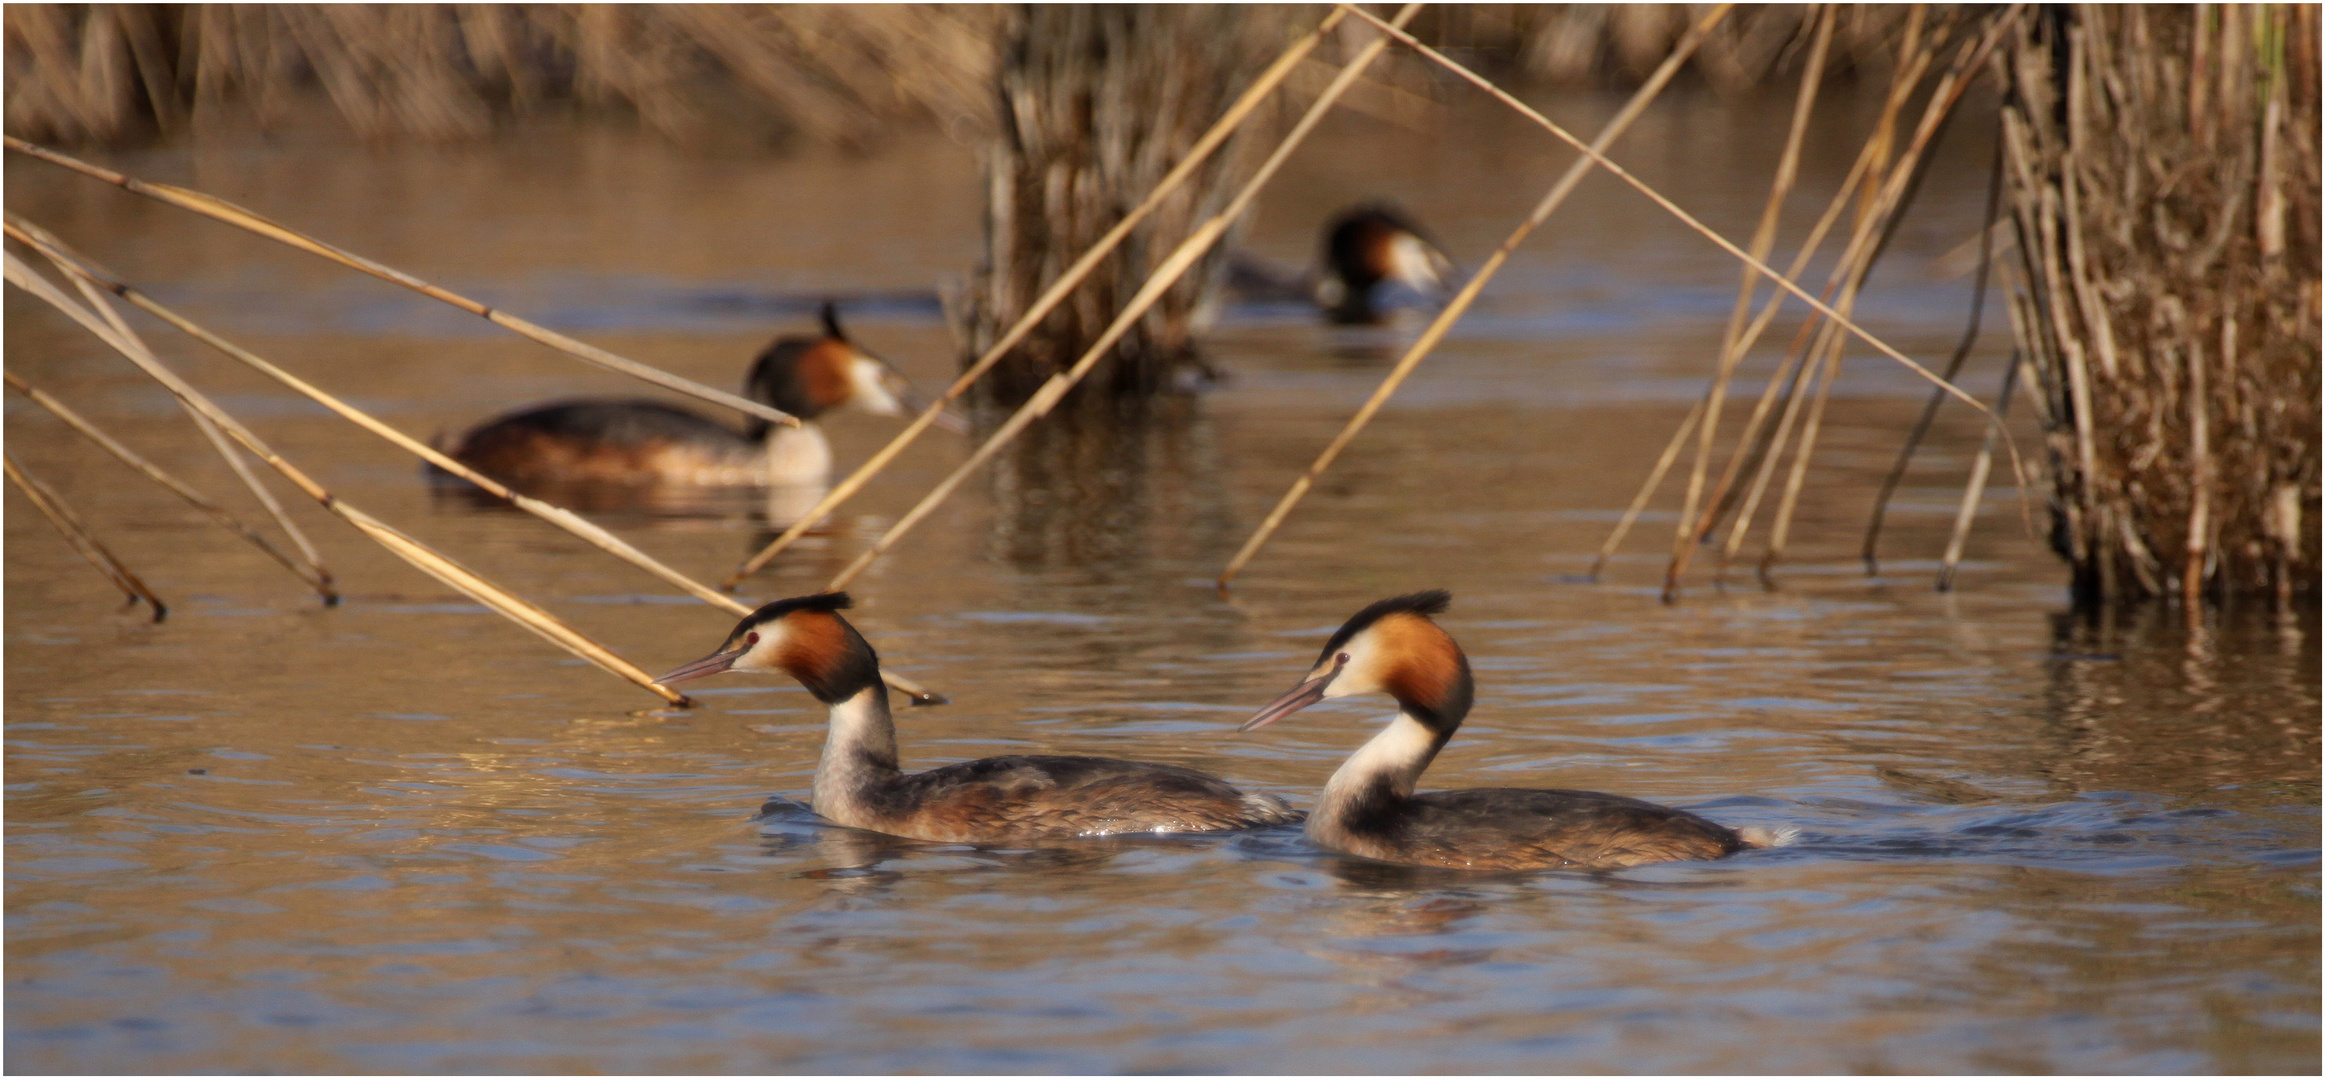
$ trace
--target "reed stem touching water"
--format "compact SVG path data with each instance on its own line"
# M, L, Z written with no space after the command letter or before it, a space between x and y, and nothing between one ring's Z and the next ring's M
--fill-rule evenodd
M152 621L158 623L167 617L167 605L97 539L93 532L52 487L22 469L13 454L4 455L5 474L65 538L72 547L127 595L132 605L140 601L147 603L152 613Z

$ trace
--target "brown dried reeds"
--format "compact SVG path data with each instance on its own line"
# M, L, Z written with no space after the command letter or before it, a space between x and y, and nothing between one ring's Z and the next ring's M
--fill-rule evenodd
M1944 375L1932 372L1866 335L1848 319L1859 291L1913 197L1933 145L1965 91L2003 41L2013 8L2000 13L1918 8L1909 11L1896 44L1897 64L1882 112L1857 161L1794 258L1789 275L1806 267L1846 206L1857 206L1853 224L1820 298L1814 299L1787 280L1770 275L1780 288L1740 336L1733 316L1719 364L1704 399L1690 412L1593 564L1595 577L1668 471L1685 439L1697 435L1699 452L1688 485L1664 582L1666 602L1675 599L1692 554L1733 511L1735 518L1720 554L1723 571L1743 540L1790 444L1792 458L1759 567L1763 582L1785 548L1832 387L1839 371L1845 336L1858 336L1936 385L1937 393L1967 403L1982 413L1990 426L1987 456L1998 442L2012 455L2014 476L2024 477L2014 448L2000 427L1999 415L1951 383L1966 350L1959 348ZM1809 303L1813 310L1759 396L1716 482L1703 485L1719 415L1736 359L1752 346L1785 299L1784 292ZM1817 80L1805 76L1796 108L1796 133ZM1908 102L1923 99L1922 115L1909 129L1900 124ZM1781 160L1772 197L1790 187L1791 171ZM1748 258L1747 291L1766 270ZM1990 457L1981 456L1977 482L1983 485Z
M958 323L971 353L982 352L1029 308L1076 254L1092 249L1116 227L1131 193L1155 191L1254 76L1266 55L1252 10L1228 5L1058 5L1030 5L1010 35L998 75L998 129L986 151L985 253L964 295ZM1085 351L1177 242L1223 206L1250 163L1239 160L1232 136L1221 153L1206 156L1189 184L1178 187L1120 240L1084 282L993 368L982 394L996 403L1017 406ZM1165 385L1172 367L1190 357L1193 318L1225 253L1210 251L1129 330L1091 389L1114 395L1147 395Z
M2320 558L2320 76L2318 7L2205 5L2194 8L2078 6L2021 15L1995 68L2008 91L2003 117L2006 204L2018 254L2010 297L2054 480L2052 542L2071 563L2077 596L2089 602L2164 594L2194 602L2207 593L2316 591Z
M168 133L222 112L241 111L270 126L286 121L301 98L322 97L350 128L367 137L474 138L500 123L560 102L630 110L645 127L676 138L865 144L898 123L934 123L954 129L986 126L995 34L1008 13L986 5L365 5L11 4L6 9L6 129L14 135L54 142L108 141L151 130Z

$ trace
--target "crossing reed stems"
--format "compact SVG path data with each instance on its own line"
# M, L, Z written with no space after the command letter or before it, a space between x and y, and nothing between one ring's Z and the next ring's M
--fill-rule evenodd
M749 614L754 608L690 578L570 510L521 494L241 347L159 303L82 258L44 230L11 214L7 220L7 234L39 250L75 279L118 296L217 351L265 375L426 462L464 480L703 601L738 616ZM888 682L920 704L937 704L944 699L908 679L893 677Z
M948 404L962 396L1067 298L1120 244L1203 164L1346 17L1347 9L1337 6L1319 25L1287 48L1189 149L1186 154L1133 209L1089 247L991 346L906 428L829 492L787 529L744 562L720 586L731 592L746 578L760 570L874 478L941 415Z
M1365 426L1423 358L1431 352L1523 240L1562 204L1595 163L1607 163L1597 150L1619 138L1654 99L1709 30L1734 6L1721 4L1702 17L1657 70L1603 130L1595 144L1563 174L1532 211L1474 273L1397 362L1378 387L1281 498L1216 579L1215 588L1224 594L1230 583L1273 534L1322 473ZM1381 21L1360 9L1352 9L1389 35L1464 74L1467 70L1426 48L1400 28ZM1525 111L1525 107L1484 81L1473 77L1479 84Z
M15 484L64 537L72 547L127 595L132 605L142 600L148 604L152 612L152 621L158 623L167 618L166 604L98 540L86 524L53 488L24 470L11 452L0 456L7 479Z
M33 386L11 372L0 372L0 379L135 470L179 496L222 527L238 535L316 590L329 603L337 600L328 583L310 567L286 553L214 501L135 452L49 394Z
M1034 421L1048 412L1115 344L1146 311L1217 242L1340 97L1387 47L1388 38L1368 42L1342 69L1224 209L1204 222L1164 259L1109 326L1070 369L1053 375L969 457L829 584L830 589L843 588L945 499L968 476ZM1418 2L1401 8L1391 29L1399 28L1423 7ZM1364 14L1360 9L1343 5L1343 10Z
M662 685L633 664L538 607L339 498L273 450L262 439L165 366L138 342L118 334L101 317L75 303L53 284L36 274L11 252L0 252L6 280L63 312L219 426L251 452L324 507L409 564L558 646L677 705L689 704L687 697ZM29 243L31 237L12 228L9 235Z

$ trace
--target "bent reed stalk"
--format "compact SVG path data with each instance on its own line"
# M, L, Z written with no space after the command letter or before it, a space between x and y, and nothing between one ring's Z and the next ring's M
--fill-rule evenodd
M102 317L82 307L8 251L0 253L6 281L50 304L78 323L214 423L310 497L409 564L547 640L609 672L648 690L672 705L691 705L689 698L658 683L644 671L547 612L339 498L273 450L253 432L164 365L137 341L121 337Z

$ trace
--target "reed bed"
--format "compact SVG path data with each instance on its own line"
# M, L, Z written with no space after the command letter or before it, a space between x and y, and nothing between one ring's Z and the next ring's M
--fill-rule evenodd
M100 142L181 129L230 111L274 127L294 120L304 104L320 98L344 124L366 137L477 138L506 121L560 106L625 110L647 128L678 139L864 145L900 123L930 123L957 130L988 126L994 38L1011 13L986 5L628 5L24 4L6 8L6 127L10 134L46 142Z
M477 139L512 121L553 109L615 110L674 140L863 146L902 126L936 126L962 137L987 137L1010 120L992 87L1029 23L1086 17L1071 12L992 5L367 5L11 4L6 9L6 132L44 143L108 142L174 132L235 115L272 127L294 122L314 104L367 138ZM1564 86L1637 84L1658 65L1701 12L1686 4L1433 6L1414 26L1419 39L1479 60L1520 81ZM1744 9L1700 45L1687 68L1724 93L1789 78L1802 62L1814 5L1763 5ZM1849 7L1838 25L1830 73L1880 79L1893 65L1902 6ZM1226 12L1152 11L1123 19L1219 19L1247 38L1314 17L1312 8L1259 4ZM1412 122L1410 105L1427 99L1427 72L1418 68L1379 74L1398 91L1364 86L1350 104L1394 122ZM1306 69L1295 78L1309 94L1326 73Z
M1995 70L2010 93L2003 113L2004 197L2016 256L2009 264L2014 329L2029 370L2029 401L2044 429L2054 484L2052 542L2071 563L2077 595L2091 602L2162 595L2187 601L2239 591L2287 596L2317 590L2320 546L2320 85L2318 8L2312 5L2216 6L2163 8L2086 6L2021 14Z

